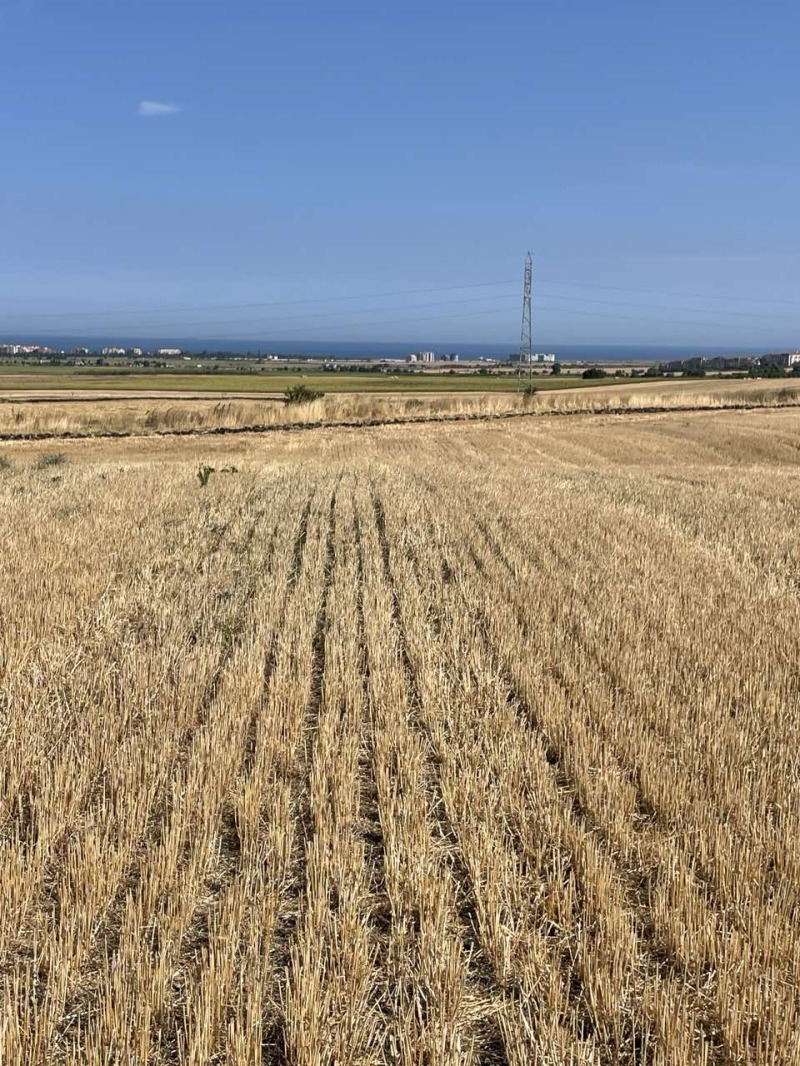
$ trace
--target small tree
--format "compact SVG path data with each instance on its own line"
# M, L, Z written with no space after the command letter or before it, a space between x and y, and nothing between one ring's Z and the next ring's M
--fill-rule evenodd
M551 375L556 376L560 375L562 371L562 367L559 361L553 363L550 371Z
M288 405L307 404L324 397L324 392L313 389L301 383L287 388L284 393L284 402Z

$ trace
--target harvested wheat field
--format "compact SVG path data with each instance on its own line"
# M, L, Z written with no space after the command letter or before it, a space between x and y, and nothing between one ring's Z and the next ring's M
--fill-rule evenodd
M208 440L75 441L56 456L41 445L9 445L0 477L0 1062L34 1064L412 1064L416 1066L610 1064L791 1066L800 1062L800 552L800 413L776 410L328 430Z

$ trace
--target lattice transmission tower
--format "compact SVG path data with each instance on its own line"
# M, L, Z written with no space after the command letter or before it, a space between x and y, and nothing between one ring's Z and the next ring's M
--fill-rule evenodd
M533 358L532 345L532 332L531 317L533 269L531 252L527 252L524 273L524 286L519 364L519 374L522 375L526 363L528 367L529 381L532 377Z

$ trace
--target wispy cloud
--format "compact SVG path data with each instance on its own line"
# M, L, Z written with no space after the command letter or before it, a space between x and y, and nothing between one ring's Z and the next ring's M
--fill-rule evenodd
M184 109L180 106L175 104L150 100L143 100L138 103L137 112L140 117L161 117L173 115L180 113Z

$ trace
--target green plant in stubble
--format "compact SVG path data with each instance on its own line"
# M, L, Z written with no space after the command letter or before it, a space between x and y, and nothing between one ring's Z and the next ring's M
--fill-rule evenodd
M63 465L66 463L67 459L65 453L45 453L40 456L36 464L37 469L46 469Z
M209 465L205 464L198 469L197 476L201 487L206 487L209 481L211 474L215 472L215 468Z

